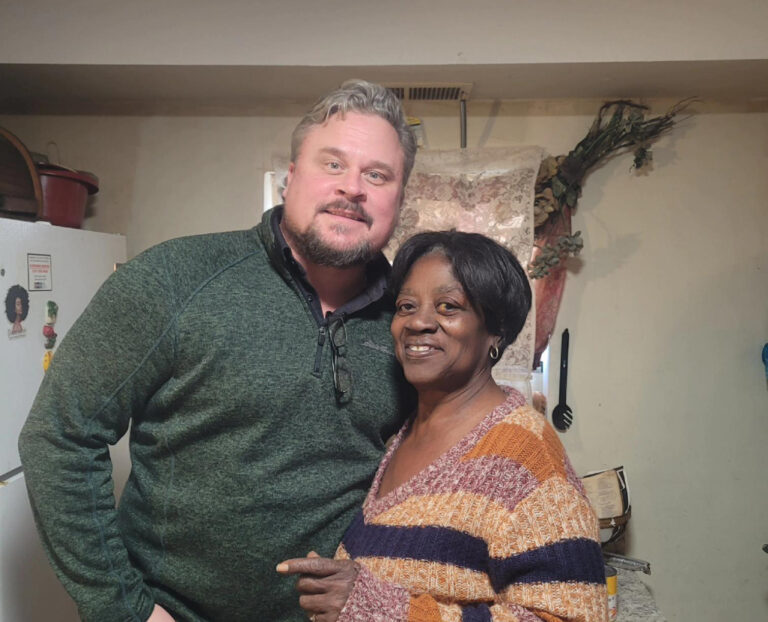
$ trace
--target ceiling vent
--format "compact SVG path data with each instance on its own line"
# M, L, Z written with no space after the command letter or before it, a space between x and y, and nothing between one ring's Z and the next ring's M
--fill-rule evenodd
M472 83L428 83L426 84L385 84L398 98L405 102L410 101L460 101L463 99L468 99L472 88Z

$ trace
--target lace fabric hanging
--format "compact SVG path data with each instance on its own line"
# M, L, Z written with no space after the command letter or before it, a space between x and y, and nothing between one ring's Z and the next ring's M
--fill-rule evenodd
M518 147L465 149L441 151L420 151L406 190L400 221L389 244L384 251L391 261L402 242L413 234L423 231L452 229L485 234L511 250L526 269L531 257L533 246L533 203L535 182L544 149L534 146ZM535 314L532 310L522 332L494 368L494 376L499 382L520 388L524 395L530 397L529 379L533 361Z

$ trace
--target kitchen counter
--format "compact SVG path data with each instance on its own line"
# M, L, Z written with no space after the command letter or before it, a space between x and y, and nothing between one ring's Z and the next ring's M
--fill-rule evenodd
M618 569L618 614L616 622L667 622L666 618L661 614L647 586L640 577L641 573L622 569Z

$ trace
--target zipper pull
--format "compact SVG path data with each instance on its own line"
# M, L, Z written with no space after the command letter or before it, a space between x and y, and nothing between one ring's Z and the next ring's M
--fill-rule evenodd
M322 347L324 344L326 336L326 327L327 326L323 325L319 327L318 337L318 341L317 343L319 347Z
M322 357L324 343L326 338L327 329L327 325L321 325L318 332L318 336L315 359L314 362L313 373L318 376L320 373Z

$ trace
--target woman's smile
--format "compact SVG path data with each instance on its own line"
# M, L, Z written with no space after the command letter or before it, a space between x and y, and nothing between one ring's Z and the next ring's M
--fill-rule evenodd
M406 340L405 349L406 356L412 356L418 358L434 353L440 350L439 346L436 343L427 341L412 341Z

